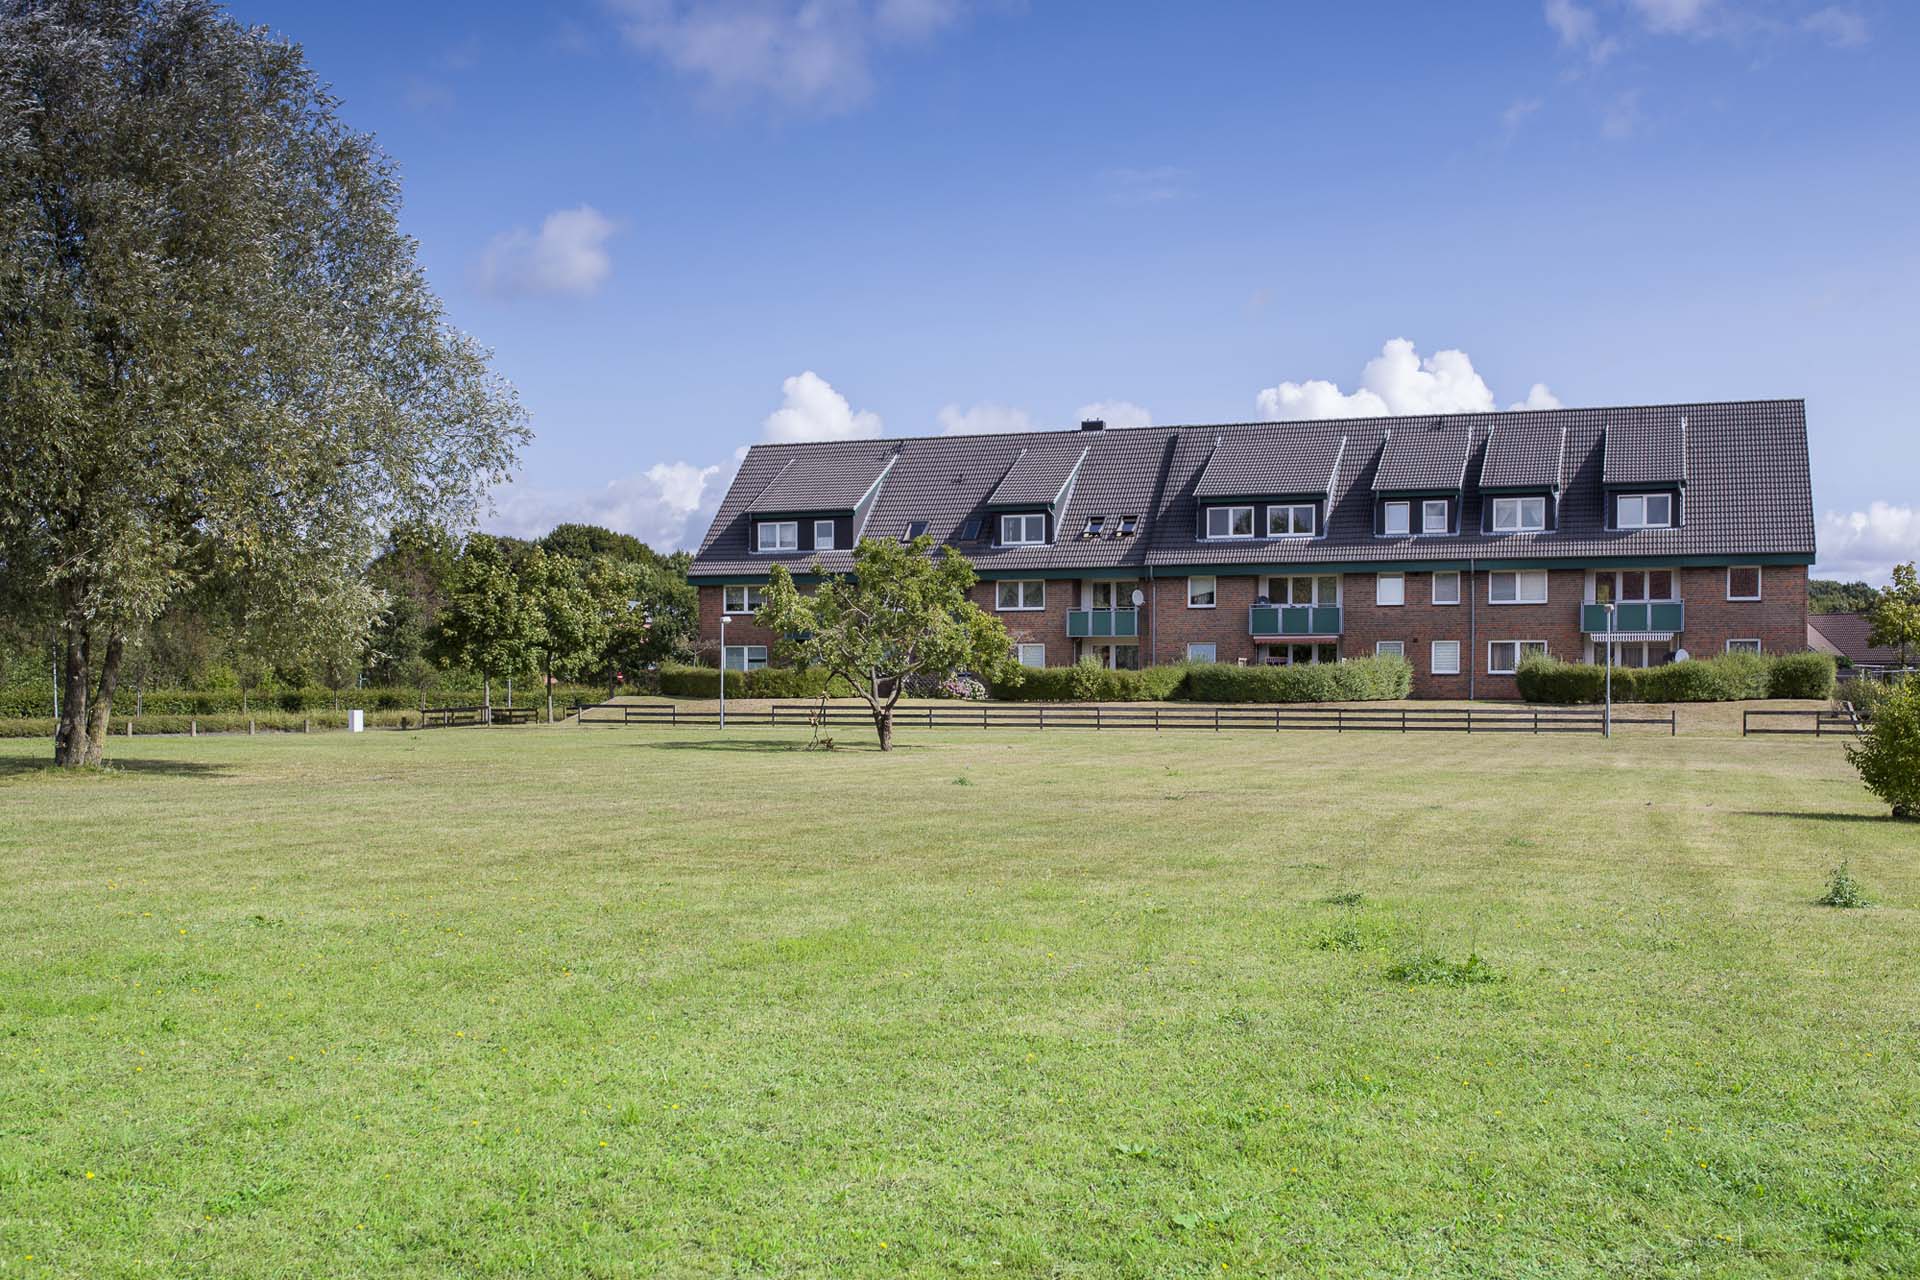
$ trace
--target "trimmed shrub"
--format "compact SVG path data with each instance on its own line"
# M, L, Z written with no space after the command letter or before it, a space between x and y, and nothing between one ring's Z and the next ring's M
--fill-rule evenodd
M1848 761L1857 769L1869 791L1890 805L1896 817L1920 817L1920 679L1908 678L1895 683L1876 708L1859 744L1847 744Z
M1189 668L1181 696L1191 701L1229 703L1289 703L1392 700L1407 697L1411 690L1412 667L1405 659L1388 656L1354 659L1335 663L1288 666L1243 666L1223 664L1197 664Z
M1614 667L1613 696L1616 702L1684 703L1830 696L1835 678L1833 664L1822 655L1808 653L1775 657L1737 653L1641 669ZM1555 704L1597 703L1603 700L1607 672L1603 664L1571 663L1535 654L1523 660L1516 675L1520 694L1525 701Z
M1536 653L1525 657L1517 668L1516 678L1521 697L1528 702L1552 704L1581 704L1603 701L1605 685L1605 668L1599 665L1566 662ZM1623 685L1619 677L1628 674L1627 686L1632 682L1627 669L1616 669L1615 696L1620 698Z
M823 671L781 666L749 671L728 670L725 674L727 696L770 699L817 698L828 686L829 677ZM720 674L716 667L669 665L659 671L659 691L664 696L689 698L712 699L719 697ZM835 681L830 696L853 696L853 690L843 681Z
M1031 702L1112 702L1165 701L1176 697L1189 668L1184 665L1167 665L1135 670L1109 670L1088 659L1070 667L1015 668L993 685L993 696L1001 700Z
M1778 699L1826 699L1833 695L1837 681L1837 664L1832 656L1814 652L1806 652L1782 656L1774 659L1770 676L1769 696Z
M196 721L200 733L247 733L250 721L260 732L300 732L309 720L314 731L345 729L348 718L345 712L322 711L295 713L259 710L247 715L145 715L132 718L135 736L190 734ZM52 738L57 723L50 717L0 718L0 738ZM369 711L364 720L368 728L418 728L420 715L415 711ZM128 719L116 716L110 725L109 738L116 741L126 736ZM116 749L110 741L109 751Z
M430 691L408 686L371 686L334 691L323 687L288 689L262 688L249 691L244 700L238 688L198 689L150 689L137 693L124 683L115 696L115 712L132 713L137 704L143 715L213 716L222 715L258 716L274 712L329 712L357 708L370 712L418 709L423 703L430 706L478 704L481 700L481 686L437 687ZM0 718L34 718L54 715L52 687L44 682L36 686L0 689ZM592 704L605 698L603 686L563 685L554 687L556 705L572 703L576 698ZM544 692L536 680L515 689L515 705L544 705ZM495 705L503 705L504 682L495 681Z

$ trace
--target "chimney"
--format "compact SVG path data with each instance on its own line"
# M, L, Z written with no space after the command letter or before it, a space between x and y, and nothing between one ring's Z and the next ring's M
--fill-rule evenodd
M1104 430L1106 425L1103 419L1089 419L1087 420L1082 420L1080 424L1080 430L1085 431L1100 431Z

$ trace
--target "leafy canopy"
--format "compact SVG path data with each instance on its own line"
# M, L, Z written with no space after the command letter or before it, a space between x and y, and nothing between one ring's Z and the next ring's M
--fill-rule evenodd
M1890 585L1879 592L1868 614L1870 628L1869 645L1899 649L1903 665L1909 653L1920 649L1920 576L1913 561L1893 567Z

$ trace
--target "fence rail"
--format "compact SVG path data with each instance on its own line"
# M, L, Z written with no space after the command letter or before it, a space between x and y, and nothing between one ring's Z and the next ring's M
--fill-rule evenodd
M1339 732L1602 733L1606 722L1601 711L1521 708L1339 708L1243 705L1213 707L1093 706L1070 704L957 704L901 707L894 712L895 727L1027 728L1031 729L1263 731L1310 730ZM651 725L673 727L717 726L720 722L717 709L691 709L672 704L599 704L581 709L576 722L583 726ZM872 725L872 717L864 707L775 702L760 710L728 712L727 723L736 727ZM1655 726L1677 735L1677 717L1671 710L1664 715L1614 715L1614 726Z
M1861 723L1851 704L1846 702L1840 709L1794 710L1742 710L1742 736L1794 735L1799 736L1858 736L1861 732ZM1775 724L1768 722L1786 720L1795 723ZM1763 722L1755 726L1755 719Z
M421 728L482 726L487 725L519 725L533 723L537 716L537 707L492 707L490 711L483 705L460 706L423 707L418 710L422 718Z

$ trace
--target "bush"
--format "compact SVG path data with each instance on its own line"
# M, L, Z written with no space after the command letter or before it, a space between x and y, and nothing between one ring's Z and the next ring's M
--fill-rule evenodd
M1604 697L1605 671L1603 666L1568 662L1535 653L1524 658L1517 669L1516 677L1521 697L1529 703L1574 704L1600 702ZM1615 696L1619 698L1622 686L1619 678L1626 669L1616 670Z
M1920 816L1920 680L1909 678L1894 683L1864 728L1861 743L1846 745L1847 756L1870 791L1891 806L1894 816L1905 818Z
M1782 656L1774 659L1770 676L1769 696L1773 698L1824 699L1832 697L1837 681L1837 664L1832 656L1814 652L1806 652Z
M1227 703L1287 703L1394 700L1407 697L1411 690L1412 668L1404 659L1389 656L1354 659L1335 663L1291 666L1242 666L1223 664L1202 664L1190 666L1181 696L1192 701Z
M1645 669L1613 668L1613 696L1616 702L1705 702L1830 696L1835 679L1833 662L1824 655L1808 653L1771 657L1755 654L1735 653L1704 659L1693 659ZM1601 664L1571 663L1535 654L1523 660L1516 675L1521 697L1529 702L1560 704L1595 703L1603 701L1607 669Z
M200 733L246 733L251 722L260 732L300 732L310 720L313 730L344 730L348 719L346 712L293 713L261 710L247 715L145 715L131 719L135 736L189 734L196 722ZM50 717L0 718L0 738L52 738L57 723ZM369 728L418 728L420 717L417 711L369 711L364 720ZM115 716L108 731L111 740L126 736L129 719ZM109 753L116 748L109 741Z
M481 700L481 685L442 687L429 691L410 686L369 686L336 691L322 687L253 689L244 698L237 688L202 689L149 689L138 693L122 684L114 703L116 713L132 713L137 705L141 715L206 716L221 715L256 716L277 711L291 713L344 711L355 707L371 712L417 709L424 703L429 706L478 704ZM54 715L51 685L43 681L40 685L0 689L0 718L34 718ZM556 704L575 701L598 702L606 695L601 686L561 685L554 689ZM516 688L515 705L544 705L544 693L537 681ZM495 705L503 705L504 683L495 681Z
M1852 875L1849 862L1844 860L1830 872L1826 893L1816 901L1816 905L1847 909L1861 908L1871 905L1863 887Z
M728 697L764 698L772 699L817 698L828 688L829 678L825 672L784 666L770 666L752 671L727 670L725 689ZM666 665L659 672L659 690L662 696L713 699L719 697L719 672L715 667ZM853 696L853 690L844 680L835 680L829 696Z
M1089 659L1073 666L1044 668L1015 668L993 684L994 697L1008 701L1055 702L1116 702L1167 701L1177 696L1189 669L1181 663L1134 670L1107 669Z

